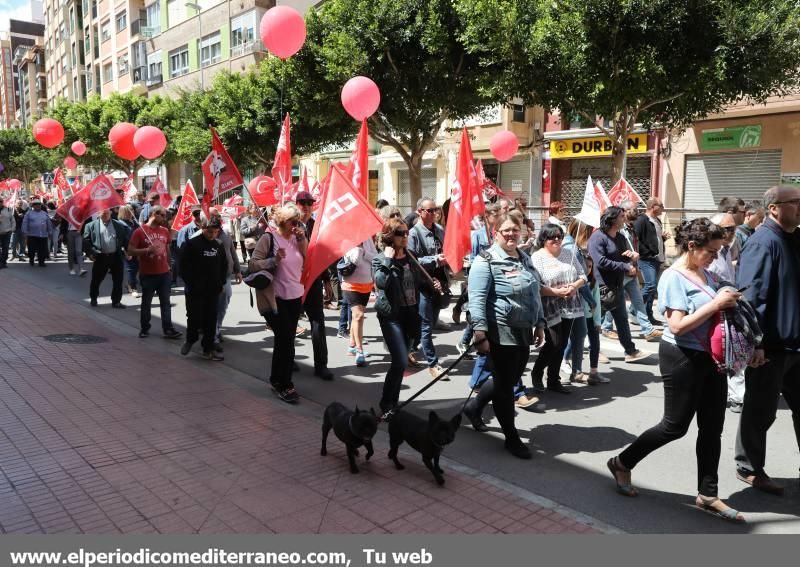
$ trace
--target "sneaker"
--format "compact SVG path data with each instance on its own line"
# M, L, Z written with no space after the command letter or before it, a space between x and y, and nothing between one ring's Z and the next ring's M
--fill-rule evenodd
M72 276L76 276L77 274L76 270L72 269L69 271L69 275Z
M610 330L604 330L600 332L604 337L615 340L618 340L619 337L616 331Z
M149 335L149 330L140 330L139 334L138 335L139 338L147 338Z
M354 345L349 345L347 351L348 356L355 356L358 352L358 348Z
M429 371L432 377L432 378L436 379L445 372L444 368L438 364L429 368ZM441 381L449 381L450 379L449 375L445 375L445 376L441 378Z
M453 322L457 325L460 324L461 320L462 309L458 306L454 306L452 312L452 318Z
M210 361L223 361L225 357L221 355L216 352L217 351L211 350L213 351L209 351L203 352L202 357Z
M180 354L184 356L188 355L192 347L192 343L186 342L184 342L180 350Z
M366 366L366 359L365 354L361 351L357 351L355 358L356 366L361 367Z
M275 391L278 398L287 403L294 404L299 401L299 395L293 387L286 387L280 388L272 387Z
M586 383L592 386L602 384L606 384L610 383L610 379L604 376L597 373L589 373Z
M141 297L141 293L139 291L135 290L134 289L131 293L131 296L134 298L139 298Z
M349 330L338 330L336 335L338 339L339 338L349 338Z
M87 270L83 269L81 269L79 273L79 277L84 277L88 272Z
M663 334L663 331L662 331L658 329L654 329L652 332L644 337L647 342L658 342L660 341Z
M604 354L601 352L600 351L598 359L600 363L607 364L611 363L610 362L609 358Z
M489 429L482 420L480 415L476 412L473 403L467 403L463 408L462 412L467 418L475 431L480 432L485 432L489 431Z
M539 402L539 398L535 396L528 396L524 394L515 399L515 406L518 408L527 408Z
M649 357L651 353L647 353L637 350L630 354L626 354L624 358L625 362L631 363L639 361Z
M181 337L182 333L172 328L166 330L163 334L164 338L171 339L177 339Z

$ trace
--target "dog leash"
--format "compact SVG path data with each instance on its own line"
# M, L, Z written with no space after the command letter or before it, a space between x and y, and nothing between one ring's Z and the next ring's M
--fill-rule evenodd
M488 340L486 337L479 341L470 345L451 365L435 378L412 396L397 406L389 410L379 417L380 422L389 420L392 416L426 391L445 376L459 364L469 353L474 346ZM472 395L473 391L470 388L470 392L462 407L461 412Z

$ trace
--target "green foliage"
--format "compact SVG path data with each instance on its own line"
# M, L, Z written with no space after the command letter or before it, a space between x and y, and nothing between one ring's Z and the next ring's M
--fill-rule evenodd
M0 158L5 168L0 174L0 179L17 178L26 184L46 171L52 171L60 161L58 155L54 151L43 148L33 138L31 130L20 128L0 130Z

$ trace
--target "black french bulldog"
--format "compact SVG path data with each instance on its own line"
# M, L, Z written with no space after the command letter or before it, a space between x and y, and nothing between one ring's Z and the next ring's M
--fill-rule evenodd
M359 453L358 448L363 445L367 449L366 460L370 459L374 452L371 440L378 428L378 419L373 408L369 412L360 410L356 405L355 411L350 410L339 402L333 402L326 407L323 419L321 456L327 455L326 443L328 434L332 428L337 438L345 444L351 472L355 474L359 472L354 459Z
M456 432L461 422L461 413L456 414L450 421L441 420L434 410L430 412L427 420L403 411L399 411L389 419L390 450L388 456L394 463L398 471L405 468L397 459L398 448L404 441L421 453L423 462L428 469L432 472L437 483L442 486L445 481L442 470L439 466L439 458L444 447L454 441Z

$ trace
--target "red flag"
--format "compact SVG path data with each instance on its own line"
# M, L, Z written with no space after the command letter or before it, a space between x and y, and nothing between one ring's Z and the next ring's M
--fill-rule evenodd
M233 195L224 201L222 207L220 207L220 213L222 217L229 220L237 218L245 212L245 207L243 206L244 200L240 195Z
M94 180L59 207L56 212L61 217L65 219L76 229L80 229L83 222L97 212L115 207L124 205L122 198L115 190L113 185L105 175L99 175Z
M365 118L362 122L361 126L348 167L349 177L354 187L360 190L366 200L368 197L369 175L368 164L368 142L369 138L367 122Z
M598 204L600 208L601 216L611 203L600 181L597 181L594 185L593 192L594 190L594 197Z
M173 220L172 230L178 231L183 227L192 222L192 216L191 211L192 207L198 205L199 203L196 193L190 180L187 180L183 193L182 199L178 210Z
M12 209L15 205L18 197L19 190L14 190L16 191L11 192L7 198L3 202L4 206Z
M281 194L281 201L283 202L289 199L292 189L292 166L291 159L292 157L290 135L290 116L287 112L281 131L275 158L272 169L272 177L277 184Z
M505 197L505 193L493 182L487 177L485 175L483 167L482 160L478 159L476 169L476 174L479 186L480 186L483 193L483 198L490 199L500 196ZM485 205L481 205L482 211L485 210ZM481 213L473 211L476 215Z
M614 207L625 201L630 201L634 203L643 203L643 201L636 191L633 188L624 178L621 178L612 188L608 194L608 198Z
M460 272L463 266L463 257L471 250L471 243L470 239L472 214L472 196L478 192L477 179L469 137L466 128L463 128L455 175L455 179L451 179L451 201L443 249L446 261L454 273Z
M323 194L319 214L311 235L301 278L307 294L311 284L332 262L341 257L349 250L359 245L379 232L383 225L383 221L369 204L359 191L355 189L339 168L331 168L330 183L327 190Z
M133 181L133 177L132 175L123 183L122 188L125 193L128 202L133 202L135 201L138 190Z
M172 199L167 188L165 186L159 177L157 177L151 188L151 190L148 196L148 201L150 196L154 194L158 194L160 199L160 205L165 208L169 207L172 201ZM129 181L132 186L132 181L129 177Z
M211 128L212 138L212 147L211 151L201 165L206 185L202 205L204 211L207 215L212 202L222 193L244 184L243 179L238 169L219 138L214 128Z
M281 202L281 193L275 180L269 176L263 175L255 178L251 180L248 186L248 191L254 204L260 207L272 206Z

